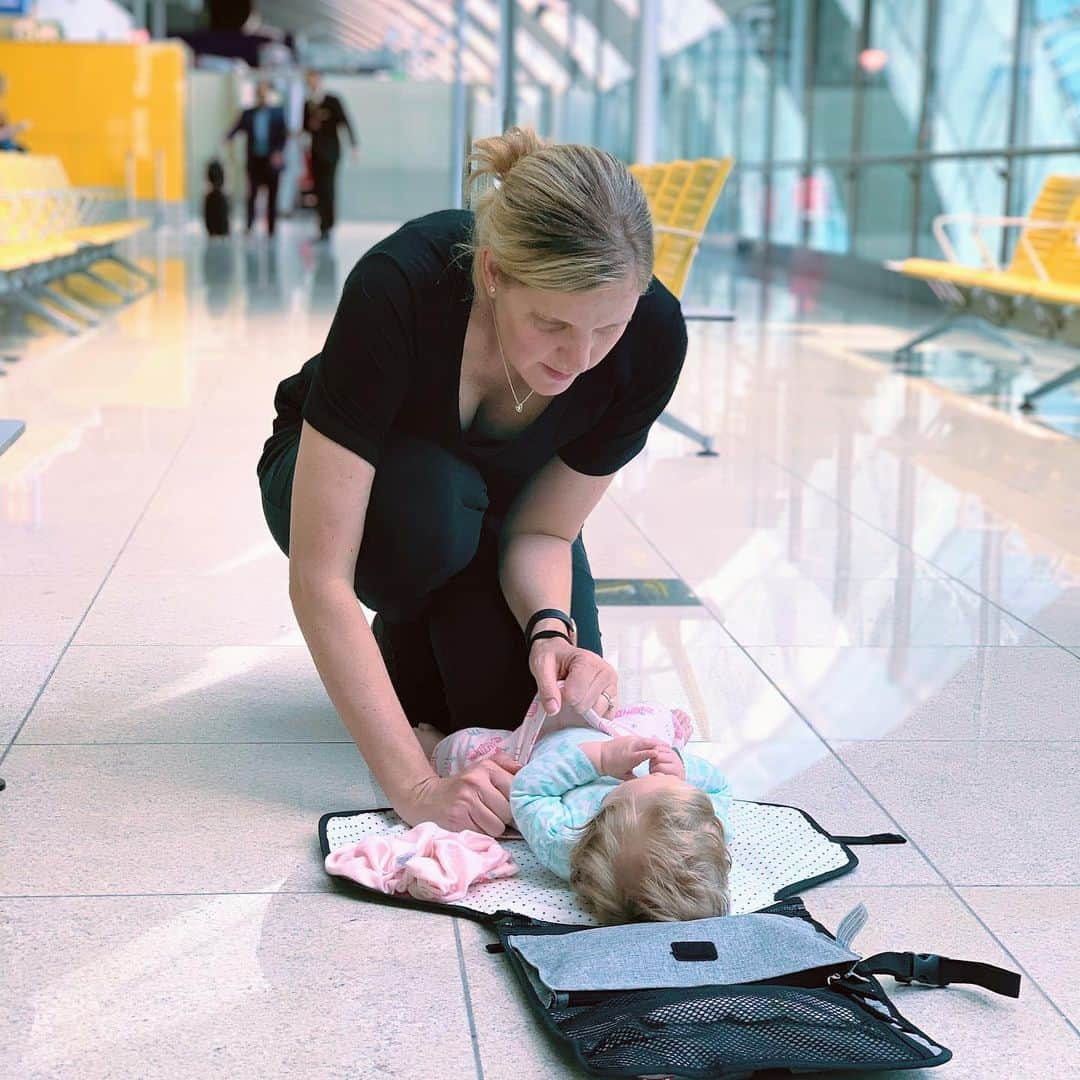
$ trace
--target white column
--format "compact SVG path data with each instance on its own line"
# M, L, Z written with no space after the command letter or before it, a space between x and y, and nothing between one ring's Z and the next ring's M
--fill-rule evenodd
M466 89L464 77L464 53L466 14L466 0L455 0L454 56L451 113L451 206L460 208L463 204L463 181L466 129Z
M660 98L660 51L659 46L661 7L663 0L640 0L636 40L636 64L637 72L635 92L634 129L634 158L637 163L653 163L656 155L656 138Z
M515 49L517 0L500 0L499 8L498 49L499 65L496 82L496 111L504 130L516 123L515 76L514 66L515 58Z

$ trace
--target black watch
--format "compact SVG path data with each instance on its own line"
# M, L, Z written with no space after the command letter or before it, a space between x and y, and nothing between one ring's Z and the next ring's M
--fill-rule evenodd
M543 609L533 614L525 627L525 637L530 646L533 640L533 631L538 622L548 619L553 619L562 622L567 628L568 639L571 644L576 646L577 636L577 630L576 625L572 617L563 611L556 609Z

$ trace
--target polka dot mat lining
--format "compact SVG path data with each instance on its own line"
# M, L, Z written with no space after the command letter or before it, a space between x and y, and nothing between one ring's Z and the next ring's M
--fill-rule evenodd
M822 833L796 808L735 800L730 815L732 866L731 883L732 914L749 913L771 905L779 889L848 867L849 857L845 850ZM567 884L540 865L523 840L502 840L520 869L516 876L474 886L461 905L488 914L505 909L546 921L571 925L593 925L595 921L581 910ZM406 832L407 826L391 811L374 811L330 816L324 826L330 852L368 837Z

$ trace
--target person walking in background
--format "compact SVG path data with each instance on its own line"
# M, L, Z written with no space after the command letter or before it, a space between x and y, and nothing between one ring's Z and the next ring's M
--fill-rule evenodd
M27 147L18 142L16 137L31 126L30 121L9 122L6 112L0 109L0 151L27 152Z
M271 105L269 100L270 84L261 80L256 87L256 102L254 106L243 111L225 138L229 141L242 131L247 135L246 165L248 182L247 231L251 232L254 223L256 200L260 188L265 188L267 193L267 229L270 236L275 234L278 182L283 163L283 154L288 135L284 112L280 106Z
M309 95L304 108L304 128L311 136L311 164L319 218L320 240L327 240L335 221L335 179L341 151L338 128L343 125L348 133L354 157L359 149L356 136L339 98L323 91L319 73L309 70L306 77Z

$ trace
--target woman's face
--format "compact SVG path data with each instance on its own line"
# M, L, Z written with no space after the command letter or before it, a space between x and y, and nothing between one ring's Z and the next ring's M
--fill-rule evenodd
M617 343L633 315L640 294L634 279L578 293L560 293L529 288L500 277L496 278L496 294L486 296L492 304L507 363L531 389L544 396L554 396L566 390L578 376L598 364Z

